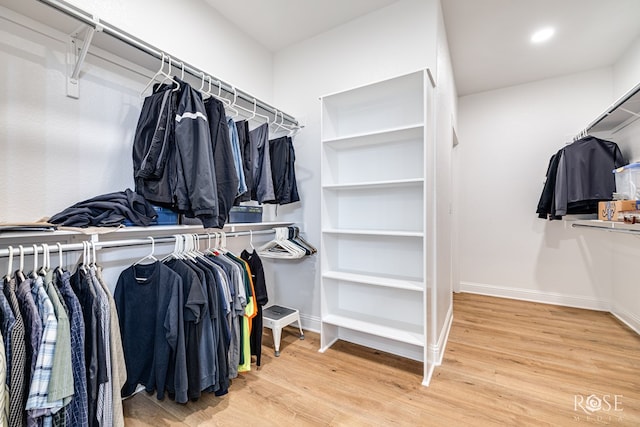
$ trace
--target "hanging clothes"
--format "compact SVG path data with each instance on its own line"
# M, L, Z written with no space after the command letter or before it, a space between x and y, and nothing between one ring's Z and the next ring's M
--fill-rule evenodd
M87 374L85 360L85 324L81 305L76 295L73 291L70 282L71 273L58 268L55 272L54 282L61 294L69 312L70 326L71 362L72 360L74 394L71 403L64 408L65 424L68 427L79 427L89 425L89 417L87 387Z
M254 188L253 179L253 160L251 150L248 121L244 120L240 120L235 122L238 140L239 149L243 173L245 179L246 191L238 196L235 200L234 204L238 206L240 202L251 200L251 196Z
M251 198L261 203L270 203L275 200L275 196L272 173L269 144L269 126L265 123L249 132L249 138L251 146L251 156L253 160L253 172L252 170L254 188L252 190Z
M184 261L177 259L169 259L164 264L177 274L182 280L184 300L183 309L183 325L185 341L187 380L187 393L188 399L193 401L199 399L201 392L200 380L201 382L199 351L203 327L202 319L205 314L205 307L206 301L203 291L203 286L199 277Z
M8 387L6 383L7 373L7 360L4 346L0 345L0 426L8 426L9 414L10 403L9 402L10 397L9 394L10 393ZM0 341L4 341L4 337L0 333Z
M53 306L55 316L57 320L57 333L55 351L52 370L48 388L49 400L62 400L62 407L68 405L71 400L74 393L71 353L71 332L69 318L67 314L66 308L57 291L53 283L53 271L49 269L44 277L44 288Z
M235 197L237 193L238 185L238 180L233 161L233 155L228 124L225 117L224 103L212 96L204 101L213 152L216 189L218 202L218 214L212 224L213 228L222 228L226 222Z
M138 384L143 384L149 393L156 391L157 398L162 400L167 392L179 403L187 403L187 373L183 319L183 286L181 277L168 267L159 262L147 265L142 264L129 267L120 274L114 293L114 298L120 320L121 334L127 372L127 380L122 390L122 396L129 396L134 392ZM148 331L155 331L151 335Z
M228 125L234 164L236 173L238 180L238 186L236 194L236 198L247 192L247 187L244 174L244 170L242 162L239 139L238 130L233 118L229 117L227 119Z
M111 371L111 394L113 403L111 412L112 424L115 427L124 427L124 417L122 403L120 396L121 391L126 381L127 375L124 354L120 332L120 326L115 301L102 275L102 268L99 266L95 266L95 272L98 283L101 287L107 299L109 311L110 325L109 332Z
M166 206L185 214L189 218L198 217L205 228L215 227L217 221L218 211L217 188L214 164L214 157L209 124L201 94L187 83L179 80L179 88L176 94L173 87L164 85L157 88L149 101L144 103L135 134L133 150L134 177L136 177L136 191L151 202Z
M43 329L42 320L39 314L31 292L31 286L32 280L28 278L20 282L16 290L16 295L19 302L20 311L25 322L26 370L28 376L25 380L25 396L28 396L33 375L35 371L39 348L41 343ZM26 416L26 425L29 427L38 425L36 418L31 411L27 411Z
M597 213L598 202L604 200L611 200L615 187L615 178L611 171L626 164L624 157L616 143L591 136L587 136L576 141L563 148L553 155L549 162L546 181L539 200L536 212L542 218L556 219L568 214L588 214Z
M299 201L300 199L298 194L297 185L295 174L295 154L291 137L284 136L279 138L269 141L269 145L272 177L275 197L274 203L283 205Z
M23 407L24 403L25 387L29 378L27 368L30 366L26 356L25 339L28 337L25 333L25 327L16 294L16 282L14 278L6 276L4 279L4 286L3 293L6 297L15 319L10 339L11 352L10 357L10 370L8 370L10 379L9 386L11 393L9 404L9 427L23 427L25 418Z
M88 285L92 288L99 311L100 336L103 341L105 371L104 369L105 380L99 382L96 409L96 417L100 426L109 425L113 425L113 398L111 382L112 381L111 356L110 327L111 323L110 314L110 310L107 298L102 288L97 279L95 265L89 267Z
M107 383L105 339L103 335L102 320L99 302L91 281L90 275L86 266L80 265L76 271L71 277L70 284L81 305L85 327L85 362L88 404L88 412L89 426L99 426L98 413L98 399L100 384Z
M247 262L254 287L257 306L257 312L252 322L250 341L251 354L256 356L256 362L257 366L261 366L261 352L262 342L263 320L263 308L268 302L268 296L265 277L263 268L262 261L254 249L251 253L243 249L240 257Z
M135 184L135 191L149 201L160 205L172 207L174 203L174 194L177 180L176 159L177 154L174 133L177 99L177 94L171 86L155 87L154 92L145 98L142 107L135 132L132 155Z

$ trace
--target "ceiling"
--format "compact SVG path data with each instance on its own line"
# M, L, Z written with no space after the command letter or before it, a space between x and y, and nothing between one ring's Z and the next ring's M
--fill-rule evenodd
M264 46L273 52L321 33L359 17L393 3L398 0L247 0L204 0L227 19Z
M442 0L443 11L458 93L462 95L499 88L605 66L612 65L640 34L640 0ZM544 44L534 45L528 40L534 31L544 26L553 26L556 30L554 37Z
M464 95L572 73L613 64L640 33L640 0L441 0L458 93ZM398 0L234 0L204 0L234 24L273 52L338 26L358 17L393 3ZM529 41L532 32L543 26L555 26L555 36L546 44L532 45Z

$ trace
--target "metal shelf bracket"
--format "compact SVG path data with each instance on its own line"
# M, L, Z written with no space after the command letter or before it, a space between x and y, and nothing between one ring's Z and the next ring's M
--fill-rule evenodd
M97 32L101 32L103 27L99 24L99 20L94 17L95 26L91 26L83 23L79 28L69 35L67 46L68 47L66 60L67 66L67 96L75 99L79 99L79 78L81 69L86 57L94 35ZM83 32L85 33L83 41L80 37Z

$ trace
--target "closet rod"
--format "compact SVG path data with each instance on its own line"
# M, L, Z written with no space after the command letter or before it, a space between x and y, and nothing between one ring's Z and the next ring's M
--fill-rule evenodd
M62 0L38 0L41 2L71 17L103 32L149 55L161 60L163 52L158 48L143 41L132 35L93 16L87 12ZM223 91L230 95L236 94L238 98L243 100L252 106L255 99L256 107L264 111L273 115L275 121L279 115L290 125L298 127L300 126L297 120L292 116L279 110L247 93L236 88L234 93L234 86L223 81L173 56L169 55L165 51L165 55L170 56L173 62L184 64L184 71L194 77L200 80L203 74L210 76L215 82L220 82Z
M132 239L108 241L98 241L94 242L96 248L113 248L135 246L150 245L152 241L148 238ZM225 232L226 237L234 237L254 235L262 235L275 233L275 229L269 230L246 231L236 232ZM74 243L70 244L61 244L62 251L66 252L73 251L82 251L84 247L83 243ZM174 236L153 237L153 243L172 243L176 240ZM23 255L31 255L34 253L33 244L23 245ZM210 235L213 237L215 233L204 234L190 233L177 233L177 235L185 234L186 235L191 235L195 234L202 239L208 239ZM9 248L5 249L0 249L0 258L9 257ZM20 255L19 245L11 245L13 250L13 257ZM55 244L47 244L52 251L57 251L59 246ZM36 244L40 254L43 246L42 242L41 244Z

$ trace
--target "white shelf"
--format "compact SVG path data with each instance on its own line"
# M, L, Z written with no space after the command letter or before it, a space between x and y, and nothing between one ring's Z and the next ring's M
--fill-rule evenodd
M379 133L394 129L412 126L425 120L424 109L424 72L420 71L347 91L322 97L322 140L329 140L360 135Z
M630 224L622 222L607 221L599 220L575 220L570 222L572 227L582 227L612 232L619 232L623 233L636 234L640 233L640 224Z
M85 231L75 230L61 229L49 231L12 231L0 232L0 239L9 240L16 240L28 238L43 238L47 239L58 238L64 238L76 236L89 236L92 234L98 234L102 237L118 235L120 239L122 235L147 234L155 236L163 236L175 234L192 233L199 233L206 234L206 230L200 225L176 225L158 225L146 227L134 226L115 228L89 228ZM285 227L294 224L290 222L262 222L260 223L241 223L225 224L222 231L231 232L245 230L262 230L277 227ZM91 233L92 230L97 230L97 233ZM220 231L216 229L210 231Z
M398 322L388 322L385 326L375 322L374 319L358 318L363 316L357 313L342 312L339 314L330 314L323 317L323 322L329 324L346 328L414 345L422 347L425 343L424 336L419 330L419 326Z
M421 185L424 183L424 179L420 178L415 178L413 179L387 180L388 181L374 181L358 183L351 183L327 185L323 185L323 189L330 190L360 189L379 188L390 188L402 186L413 185Z
M424 237L424 233L420 232L405 231L395 230L370 230L348 229L325 229L321 231L326 234L343 235L352 235L375 236L405 237L416 238L420 238Z
M432 363L426 351L430 345L427 320L436 316L428 307L427 279L432 273L426 269L430 259L425 254L433 237L427 219L435 213L428 211L436 204L430 199L433 193L427 186L427 177L431 177L435 169L434 130L430 108L434 99L432 81L424 70L322 97L321 178L321 352L340 339L402 356L423 361L425 375L422 383L426 384L430 375Z
M332 146L337 149L351 148L366 145L373 145L385 143L391 140L402 140L422 137L424 126L423 122L414 124L369 132L364 132L356 134L325 139L321 142Z
M328 271L322 274L323 279L324 278L363 284L377 286L420 292L424 292L423 282L414 278L406 278L385 276L377 275L377 276L354 273L335 271Z

